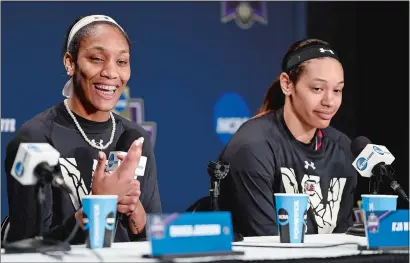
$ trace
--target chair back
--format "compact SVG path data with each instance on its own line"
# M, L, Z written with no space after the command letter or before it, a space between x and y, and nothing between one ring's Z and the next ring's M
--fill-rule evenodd
M10 227L10 220L9 216L6 216L1 223L1 247L3 247L3 243L7 242L6 241L7 235L9 231Z

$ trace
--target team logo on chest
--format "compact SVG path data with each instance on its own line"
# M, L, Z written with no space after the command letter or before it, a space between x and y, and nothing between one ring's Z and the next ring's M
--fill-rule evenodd
M313 196L315 193L315 185L318 183L312 180L306 180L305 184L304 185L304 192L310 196Z
M292 168L281 167L282 181L286 193L301 193L309 195L309 206L313 213L318 227L318 234L328 234L332 233L337 224L337 220L340 207L341 199L346 182L346 178L331 178L327 189L322 189L320 176L316 174L316 168L314 163L306 161L304 167L306 171L304 172L302 165L296 171ZM297 176L297 172L302 174Z
M97 143L94 138L93 140L92 138L91 142L95 145L99 146L100 147L104 146L103 141L101 138L100 141Z
M316 169L315 164L312 162L309 163L308 161L303 161L305 162L305 166L303 167L307 170L310 166L314 171Z

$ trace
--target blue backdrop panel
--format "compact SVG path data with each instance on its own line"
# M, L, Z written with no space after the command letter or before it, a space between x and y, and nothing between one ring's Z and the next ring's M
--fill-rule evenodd
M237 123L254 114L262 102L266 89L280 71L280 58L292 42L305 37L305 4L300 2L267 2L267 25L256 21L249 30L241 28L233 21L221 23L221 2L215 2L87 2L30 3L24 2L3 2L1 12L2 40L1 95L2 133L1 137L2 161L4 161L6 145L14 134L12 129L7 129L8 119L16 119L16 129L36 114L63 100L61 90L67 79L62 62L61 50L66 30L73 20L79 16L91 14L106 14L117 20L128 33L132 41L132 75L129 85L130 98L143 98L145 121L157 123L157 134L155 143L160 191L165 212L182 211L197 199L208 194L208 177L206 170L208 160L215 160L230 135L229 127L234 128ZM2 165L2 218L8 214L5 173Z

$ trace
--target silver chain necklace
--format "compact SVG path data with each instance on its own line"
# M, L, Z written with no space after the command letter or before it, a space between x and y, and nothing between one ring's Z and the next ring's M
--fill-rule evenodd
M66 99L64 100L64 104L65 106L67 111L73 120L77 128L86 142L92 147L97 149L102 150L107 149L109 145L113 142L114 137L116 128L116 123L113 115L111 111L110 112L110 117L112 121L112 129L110 138L109 142L105 145L97 145L95 142L95 140L89 140L85 133L78 122L76 118L70 109L68 105L68 99Z

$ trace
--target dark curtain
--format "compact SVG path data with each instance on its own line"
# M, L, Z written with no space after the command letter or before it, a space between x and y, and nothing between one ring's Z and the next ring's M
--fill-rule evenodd
M345 73L345 86L342 106L331 125L344 132L353 139L357 136L367 136L373 143L384 145L389 149L396 158L393 164L396 179L407 193L409 189L409 28L409 2L308 2L307 34L309 38L319 38L330 42L338 52L343 62ZM359 178L356 199L360 199L360 194L369 192L369 179ZM380 194L393 194L386 180L380 189ZM408 208L408 204L400 200L397 208Z

